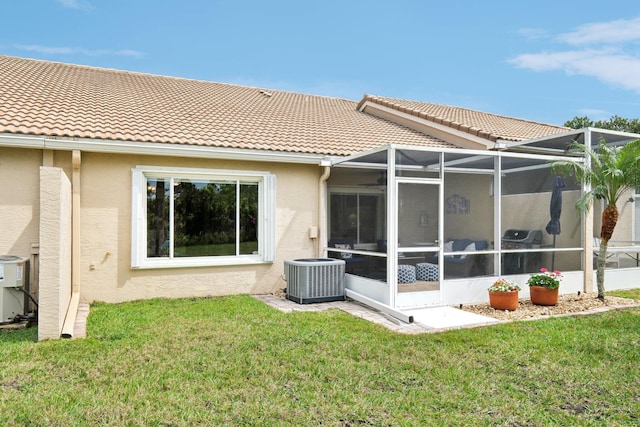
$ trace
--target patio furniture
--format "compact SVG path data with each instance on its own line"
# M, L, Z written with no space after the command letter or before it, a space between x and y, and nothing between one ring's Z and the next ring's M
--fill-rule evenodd
M342 259L346 263L345 271L348 273L353 273L362 270L366 259L364 256L347 252L329 252L329 256L332 258ZM328 246L332 248L338 249L353 250L355 243L353 240L347 239L330 239Z
M416 267L412 265L400 264L398 267L398 284L405 283L412 283L416 282Z
M416 266L416 276L417 280L422 281L439 281L439 267L437 264L427 263L418 263Z
M452 255L444 255L444 278L468 277L487 275L488 257L486 254L461 254ZM444 253L459 252L467 252L482 251L488 248L488 240L475 240L464 238L460 239L451 239L446 241L443 248ZM432 264L438 264L437 256L434 254L431 258L427 258L426 261Z

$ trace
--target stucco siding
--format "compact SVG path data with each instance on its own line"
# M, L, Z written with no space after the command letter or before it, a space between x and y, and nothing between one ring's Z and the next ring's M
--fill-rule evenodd
M40 171L40 179L43 184L40 193L40 236L42 240L40 247L40 263L39 322L38 334L39 340L59 338L65 318L71 295L71 183L60 168L42 167Z
M0 255L14 255L24 257L29 257L31 252L31 244L39 242L39 168L42 156L41 151L37 150L24 150L9 148L0 148L0 201Z
M177 297L223 295L245 293L257 294L271 292L287 285L282 279L284 259L314 256L314 242L308 236L309 227L317 226L318 206L318 180L321 172L319 166L234 161L83 153L81 171L81 299L87 302L98 301L115 302L156 297ZM276 221L276 257L274 262L269 264L211 267L144 269L131 269L131 214L132 168L142 165L151 166L225 170L267 171L277 176Z

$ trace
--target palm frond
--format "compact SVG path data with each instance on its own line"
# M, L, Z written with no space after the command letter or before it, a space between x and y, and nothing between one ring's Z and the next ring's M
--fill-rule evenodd
M552 163L552 171L567 176L574 176L578 182L590 186L591 190L587 192L577 201L576 208L582 212L587 212L596 199L604 199L606 204L615 204L624 193L631 189L640 187L640 139L621 146L608 145L602 139L597 147L588 150L584 145L575 142L569 147L570 151L584 154L585 162L557 161Z

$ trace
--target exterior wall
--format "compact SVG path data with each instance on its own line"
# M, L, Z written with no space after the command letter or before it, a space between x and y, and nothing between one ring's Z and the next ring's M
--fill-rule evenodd
M32 244L39 242L39 168L41 164L42 155L40 150L25 150L10 148L0 148L0 209L0 255L14 255L22 257L30 257Z
M445 214L444 221L444 234L445 240L458 238L485 239L489 242L494 241L493 228L493 197L489 197L489 190L493 179L493 175L477 175L446 173L444 183L444 195L445 201L453 195L459 195L470 201L470 214Z
M71 183L60 168L42 167L40 171L41 188L40 197L40 236L41 240L39 260L40 264L39 319L38 340L59 338L61 333L71 295Z
M315 256L313 240L309 239L309 227L318 225L318 182L321 171L319 166L182 158L82 153L81 180L81 299L85 302L99 301L114 302L159 297L209 296L248 293L253 294L268 293L287 286L282 277L284 260L296 258ZM257 171L267 171L277 175L276 221L276 259L272 264L220 267L175 268L132 270L131 262L131 168L142 165L153 166Z
M520 195L511 195L502 197L502 229L521 229L542 230L543 246L552 246L553 236L544 231L549 220L549 209L550 191L541 193L531 193ZM582 231L580 221L575 205L580 195L580 191L563 191L563 207L560 219L561 229L561 234L556 236L555 248L582 247ZM555 268L559 268L564 271L571 270L582 270L581 256L580 252L556 252L555 257ZM543 264L551 268L551 254L543 254Z
M612 236L612 241L627 241L634 240L633 231L634 210L633 203L628 200L634 196L634 191L629 191L621 196L616 205L619 211L618 222ZM600 201L595 201L594 206L594 236L599 236L601 231L602 215L604 204Z
M549 209L550 191L540 193L529 193L521 195L514 195L504 196L502 200L502 211L503 229L532 229L543 230L543 245L551 245L554 237L546 232L545 228L550 219ZM580 191L563 191L562 213L560 217L561 233L556 238L556 247L581 247L581 235L580 218L575 208L576 202L580 195Z

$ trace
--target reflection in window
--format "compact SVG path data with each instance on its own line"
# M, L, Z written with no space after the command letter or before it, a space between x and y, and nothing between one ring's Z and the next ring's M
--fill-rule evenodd
M352 193L347 194L339 193L332 193L330 199L331 206L330 209L331 215L330 219L331 225L331 238L338 239L347 239L356 243L373 243L377 241L377 237L383 235L384 226L384 198L382 194Z
M222 180L167 178L148 178L147 183L147 257L167 257L171 258L190 257L229 256L257 253L258 248L258 232L257 228L258 208L258 183Z
M170 179L148 179L147 184L147 256L169 256L169 217Z

